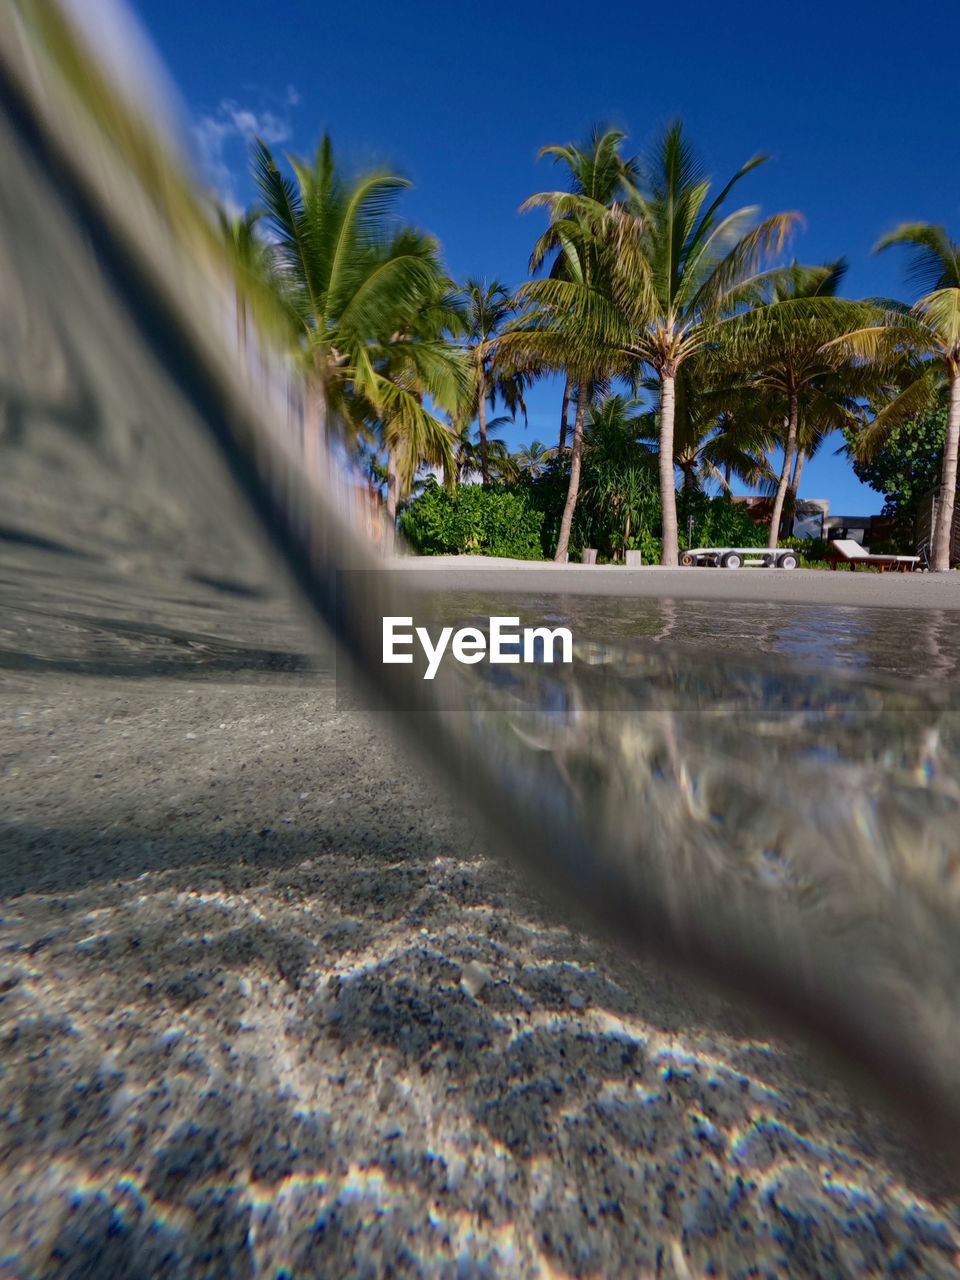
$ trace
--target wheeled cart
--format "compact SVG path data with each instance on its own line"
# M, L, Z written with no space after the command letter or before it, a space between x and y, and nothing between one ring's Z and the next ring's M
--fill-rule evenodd
M753 547L712 547L682 551L679 558L681 566L720 567L735 569L747 566L757 566L770 568L795 569L799 564L799 558L796 552L788 549L775 551Z

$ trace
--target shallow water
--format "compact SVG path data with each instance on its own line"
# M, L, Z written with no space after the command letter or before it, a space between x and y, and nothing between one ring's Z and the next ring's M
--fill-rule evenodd
M490 615L519 616L521 626L549 623L570 626L576 641L598 644L616 643L628 646L648 641L727 652L779 655L793 662L899 676L911 680L960 681L960 629L955 611L938 609L917 610L806 604L759 603L747 600L710 600L527 593L521 590L501 592L448 591L431 609L432 621L484 622Z

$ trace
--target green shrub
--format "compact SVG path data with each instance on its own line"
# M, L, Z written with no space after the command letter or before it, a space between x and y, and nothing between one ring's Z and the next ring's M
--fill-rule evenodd
M756 524L743 503L735 503L725 494L712 498L698 491L690 492L681 491L677 496L677 515L681 550L687 549L688 533L688 517L693 516L693 530L692 547L734 546L761 547L767 544L767 529Z
M662 539L654 534L648 528L644 527L636 533L632 533L627 542L627 549L637 549L641 551L641 558L644 565L659 564L662 550Z
M826 558L830 553L829 541L821 538L808 539L791 537L780 539L777 544L779 549L791 549L797 552L800 558L801 566L807 568L830 568L829 563Z
M480 554L525 559L551 558L555 550L568 481L565 471L557 465L536 480L485 488L476 485L460 486L452 499L432 477L421 495L401 514L400 531L420 554ZM726 494L711 498L701 492L679 492L676 499L681 551L687 548L687 517L693 515L693 547L718 546L765 547L768 530L753 521L744 503L733 503ZM570 540L570 560L576 561L584 547L597 548L599 561L622 560L625 521L623 508L610 502L610 489L585 484L574 516ZM631 504L631 526L625 549L639 549L644 564L659 564L662 542L661 508L653 481ZM792 539L780 543L798 550L806 564L825 553L824 542Z
M778 543L778 548L784 549L789 548L798 552L803 560L824 560L830 553L829 541L821 538L791 538L781 538Z
M694 515L693 547L720 545L765 546L767 529L755 524L744 504L733 503L726 495L711 497L699 492L677 494L677 504L680 548L687 548L687 516ZM610 509L609 484L604 491L598 484L584 484L573 520L570 542L570 559L578 559L582 547L595 547L603 559L622 559L624 519L623 510ZM655 480L650 483L631 505L631 531L624 548L640 550L644 564L659 564L662 542L662 513ZM528 487L533 504L545 514L541 532L544 557L553 557L567 486L567 475L559 468L552 469Z
M940 480L947 413L947 395L945 387L940 393L937 406L921 418L901 423L885 432L883 445L867 459L860 459L852 451L852 466L857 478L885 496L882 515L894 517L899 521L907 535L906 553L912 550L912 532L923 498ZM857 442L858 427L844 429L844 436L849 447Z
M476 554L524 559L542 559L541 534L543 513L533 507L528 488L521 486L500 486L485 488L479 485L461 485L452 496L430 476L421 495L400 515L400 529L403 536L423 555L456 554Z

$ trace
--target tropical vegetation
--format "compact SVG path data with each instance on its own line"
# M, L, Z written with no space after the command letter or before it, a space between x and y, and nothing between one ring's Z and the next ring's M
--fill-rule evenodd
M263 219L270 233L276 279L289 321L291 346L303 369L309 394L306 422L307 454L316 464L329 446L331 427L357 432L377 423L387 459L387 510L389 523L404 488L408 490L417 467L423 460L452 470L452 447L448 427L423 403L427 397L440 409L454 410L462 398L466 377L465 359L452 340L460 327L452 283L446 278L436 240L409 227L392 228L389 215L398 191L408 184L397 176L379 171L348 180L336 166L330 137L324 137L311 163L290 159L291 176L283 174L265 144L257 142L252 167Z
M900 245L910 249L907 271L909 283L921 289L921 297L910 307L894 302L888 304L888 316L872 326L854 331L837 341L868 367L888 371L897 390L860 435L853 450L859 457L869 458L892 428L934 407L938 393L945 392L947 405L938 494L938 513L931 551L931 567L935 572L949 569L957 490L960 441L960 244L949 239L944 228L925 223L903 224L878 242L877 251Z
M507 286L497 279L492 281L468 279L462 289L467 315L467 333L464 346L469 366L469 381L466 393L460 400L455 424L461 434L475 420L477 424L478 442L477 458L482 484L487 485L491 479L486 416L487 405L495 411L499 397L514 419L519 408L525 414L523 398L524 372L506 373L492 365L492 358L497 337L516 307Z
M843 435L856 477L884 496L882 515L892 518L900 528L913 528L918 516L920 505L925 496L938 486L941 473L948 405L945 393L942 389L936 406L926 413L888 428L881 443L870 449L869 453L857 452L861 432L856 428L845 428ZM876 412L885 407L881 404L876 406Z
M843 298L844 260L814 266L782 258L800 215L791 211L762 216L757 205L735 205L733 194L765 161L756 155L715 188L679 121L674 123L640 156L627 155L623 132L598 126L584 143L550 144L541 150L566 176L563 188L536 191L520 208L546 218L533 240L526 279L514 284L480 274L458 284L448 275L437 240L397 216L405 179L385 170L351 174L338 162L326 136L310 160L278 159L259 141L251 155L256 203L238 216L219 212L217 229L235 280L237 344L248 357L248 315L282 333L304 386L303 453L307 467L324 467L331 448L345 449L381 496L387 538L399 526L417 550L566 558L589 546L613 562L630 550L675 566L692 522L695 544L777 545L789 535L805 464L836 431L855 473L885 495L885 511L905 538L924 494L937 487L939 512L932 567L948 568L960 438L960 248L943 229L919 222L902 226L877 244L909 248L908 279L919 295L913 302ZM526 394L535 380L558 377L558 435L509 447L503 433L526 423ZM734 483L769 497L760 524L729 496Z
M425 484L423 493L400 515L400 528L409 543L422 554L482 554L520 559L541 559L543 554L540 532L544 514L537 509L528 492L506 485L491 488L480 485L461 486L452 494L430 477Z

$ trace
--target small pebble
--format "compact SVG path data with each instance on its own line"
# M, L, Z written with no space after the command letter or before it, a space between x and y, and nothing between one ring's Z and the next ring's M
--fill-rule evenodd
M460 985L472 998L476 998L486 985L492 981L492 973L488 967L475 961L470 961L462 970L460 981Z

